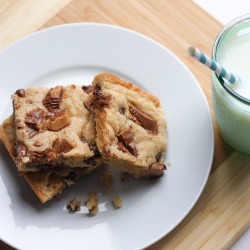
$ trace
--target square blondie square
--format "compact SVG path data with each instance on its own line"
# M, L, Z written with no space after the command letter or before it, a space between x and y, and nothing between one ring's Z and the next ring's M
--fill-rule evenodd
M17 90L13 96L14 120L14 127L15 131L17 152L16 161L16 165L19 171L34 171L47 168L56 167L89 167L98 165L100 161L99 153L96 146L95 139L96 135L95 128L95 122L93 116L89 111L84 103L87 99L88 95L91 90L91 86L86 86L82 87L77 85L71 85L66 87L58 86L50 89L45 87L33 87L25 90L21 89Z
M50 200L55 196L61 193L63 189L64 189L72 185L79 179L83 176L93 171L97 167L75 168L66 167L64 168L56 168L52 167L36 171L32 171L24 172L26 171L19 172L25 179L36 195L42 203L44 203ZM16 156L15 137L14 126L14 120L13 115L6 119L0 127L0 141L2 141L9 154L12 158L15 163Z
M139 88L135 87L132 83L125 82L114 75L107 73L102 73L95 77L92 84L93 90L89 97L89 101L95 116L97 135L96 139L98 148L105 162L118 169L131 174L137 177L154 177L161 176L166 168L164 163L167 146L166 121L159 100L155 97Z

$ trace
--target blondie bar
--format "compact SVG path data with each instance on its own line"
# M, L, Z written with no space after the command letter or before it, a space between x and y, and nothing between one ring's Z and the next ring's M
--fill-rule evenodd
M89 97L90 106L95 115L97 135L96 142L103 159L105 162L118 169L131 174L137 177L154 177L161 176L166 168L164 162L165 155L167 147L166 121L159 100L155 97L130 83L126 82L111 74L107 73L102 73L95 77L92 84L93 90Z
M95 130L95 123L93 118L93 114L89 112L88 107L84 104L88 97L88 95L91 90L91 86L86 86L82 87L77 85L71 85L66 87L58 86L50 89L43 87L33 87L25 90L21 89L17 90L13 96L14 118L17 151L16 164L19 171L36 171L42 169L54 167L68 167L72 168L79 167L96 167L99 163L99 153L96 146L95 139L96 135Z
M95 169L97 167L75 168L66 167L62 168L58 168L50 167L52 168L43 169L38 171L20 172L26 180L36 195L43 204L58 194L64 189L72 185L80 178ZM3 143L15 163L16 160L17 151L16 153L15 141L14 122L13 116L11 116L4 121L0 128L0 139Z

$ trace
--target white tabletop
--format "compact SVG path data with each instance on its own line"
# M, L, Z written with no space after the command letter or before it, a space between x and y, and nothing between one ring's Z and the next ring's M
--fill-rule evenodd
M193 1L204 9L224 25L231 21L231 20L244 14L250 13L250 1L248 0L208 0L195 0ZM249 250L250 248L250 229L248 229L236 242L231 248L231 250ZM246 214L246 219L250 220L249 219Z

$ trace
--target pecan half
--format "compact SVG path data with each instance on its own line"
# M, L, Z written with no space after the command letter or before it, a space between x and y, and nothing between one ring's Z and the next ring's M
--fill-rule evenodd
M56 87L49 90L49 91L42 102L45 107L48 111L52 111L60 108L60 104L63 92L63 88L62 86L58 86Z
M132 120L141 126L150 133L154 135L158 134L158 127L156 121L149 116L145 113L135 106L131 104L129 106L129 110L131 115L130 119Z
M132 155L137 156L138 156L138 153L135 144L133 140L134 138L134 134L129 130L124 130L117 135L118 141L122 143L123 145ZM121 145L119 142L118 147L119 148L121 149Z

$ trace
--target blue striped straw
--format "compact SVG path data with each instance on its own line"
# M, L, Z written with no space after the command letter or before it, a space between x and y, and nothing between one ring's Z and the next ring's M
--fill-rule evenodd
M240 78L237 76L228 71L222 66L209 57L198 49L193 47L189 47L188 50L189 54L208 67L214 71L218 76L223 78L227 80L232 84L238 83L240 82Z

